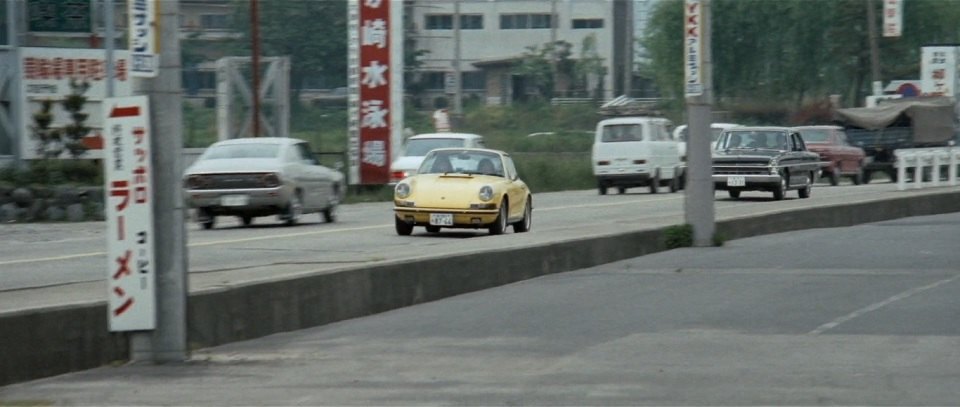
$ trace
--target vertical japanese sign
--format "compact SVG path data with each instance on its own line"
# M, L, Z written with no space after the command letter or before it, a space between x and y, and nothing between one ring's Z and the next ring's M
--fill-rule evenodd
M351 184L384 184L389 182L389 166L395 154L394 148L402 138L402 2L386 0L351 0L348 4L348 46L349 130L348 139L349 170L348 174Z
M957 66L960 61L960 47L954 46L924 46L922 50L921 73L921 93L925 96L941 96L956 97L960 96L958 72Z
M690 97L701 96L703 93L703 77L701 68L703 64L702 34L702 9L700 0L685 0L684 9L684 61L685 83L685 96Z
M156 0L127 0L128 10L127 9L129 31L128 36L128 44L130 55L130 70L131 76L140 77L157 77L159 65L158 44L158 34L156 28Z
M883 37L900 37L902 33L903 0L883 0Z
M155 258L152 240L154 236L152 209L151 129L149 122L149 105L147 95L105 99L104 120L105 156L104 161L105 187L108 192L106 205L107 245L108 315L110 331L150 330L155 328L156 322Z

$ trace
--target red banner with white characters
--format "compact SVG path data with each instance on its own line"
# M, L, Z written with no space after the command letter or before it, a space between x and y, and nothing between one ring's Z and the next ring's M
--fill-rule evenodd
M361 0L359 6L359 102L359 128L360 184L384 184L389 182L389 167L391 159L391 64L391 30L390 7L394 5L388 0Z

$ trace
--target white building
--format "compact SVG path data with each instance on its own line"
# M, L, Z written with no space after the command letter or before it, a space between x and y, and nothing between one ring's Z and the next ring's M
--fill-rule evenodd
M505 104L522 99L532 92L524 78L513 73L513 66L530 46L540 47L549 42L565 41L573 45L571 58L578 58L585 40L589 37L595 37L596 52L607 69L606 75L590 79L594 81L602 80L602 98L609 99L624 92L624 73L632 71L633 59L633 0L415 0L407 2L408 42L415 44L415 49L427 51L419 58L423 65L420 69L428 97L452 96L455 86L453 73L459 68L463 93L467 97L481 97L488 104ZM555 96L584 96L585 89L571 89L580 93L574 94L560 83ZM460 28L455 30L454 17L459 16Z

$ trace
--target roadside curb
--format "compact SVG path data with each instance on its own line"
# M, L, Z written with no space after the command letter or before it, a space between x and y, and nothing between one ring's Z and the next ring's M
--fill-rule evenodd
M512 283L549 274L577 270L666 250L662 228L538 245L406 262L401 261L254 283L233 285L191 293L188 305L188 337L191 348L196 349L322 325ZM0 386L128 360L128 334L108 332L105 301L78 306L35 309L0 314L0 361ZM843 204L783 212L764 213L717 222L717 232L727 240L804 229L841 227L906 217L960 212L960 191L944 192L861 203Z

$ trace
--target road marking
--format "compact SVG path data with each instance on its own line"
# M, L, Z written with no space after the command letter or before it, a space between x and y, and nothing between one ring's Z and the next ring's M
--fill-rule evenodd
M212 245L236 243L254 241L282 238L327 234L338 232L342 232L366 230L381 228L391 226L391 224L382 224L380 225L350 228L333 229L318 231L271 235L237 239L220 240L198 243L191 243L187 247L213 246ZM106 252L96 252L82 253L70 255L4 261L0 261L0 266L38 262L67 260L79 258L101 256L106 254Z
M588 208L603 207L618 206L637 203L658 202L674 200L679 198L662 198L660 199L648 199L634 200L622 202L615 202L591 204L572 205L542 208L538 208L537 210L545 211Z
M195 247L263 240L279 238L326 234L339 232L378 229L392 226L391 223L371 226L353 228L335 229L319 231L265 236L230 240L222 240L200 243L192 243L187 247ZM685 198L681 193L660 198L650 199L636 199L628 201L610 202L591 204L571 205L541 208L537 208L536 211L549 211L618 206L641 203L670 201ZM17 260L0 261L0 266L37 262L69 260L79 258L100 256L106 253L101 251L68 255ZM744 203L755 204L762 204L770 201L761 201L755 202L736 200L738 201L716 201L716 208L725 209L733 207L742 207ZM807 207L803 205L799 208L783 208L751 213L747 215L732 215L729 219L734 219L751 216L774 214L789 210L802 209ZM863 195L876 196L876 191L865 191L856 193L839 195L831 195L824 197L829 199L838 198L846 198ZM665 216L662 212L655 216L648 216L644 218ZM899 191L893 191L899 195ZM862 184L861 190L865 189Z
M838 326L861 316L879 309L893 303L910 297L914 295L937 287L954 281L960 278L960 274L951 278L938 281L928 285L911 289L880 302L873 304L842 317L836 319L819 327L808 333L810 335L819 335Z

